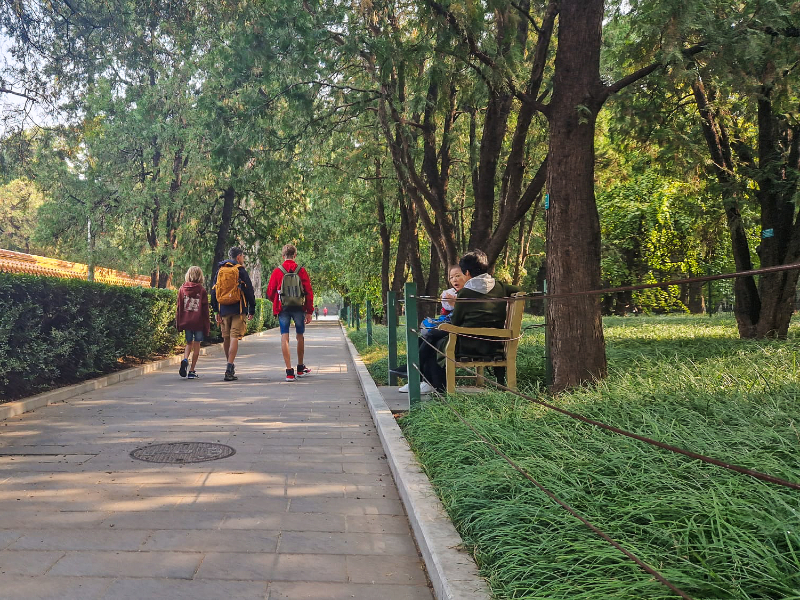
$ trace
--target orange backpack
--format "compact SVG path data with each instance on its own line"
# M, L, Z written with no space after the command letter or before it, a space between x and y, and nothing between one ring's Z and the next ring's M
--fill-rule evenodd
M233 263L227 262L219 268L215 285L216 295L217 302L222 305L234 305L242 302L244 298L240 287L239 272L239 265Z

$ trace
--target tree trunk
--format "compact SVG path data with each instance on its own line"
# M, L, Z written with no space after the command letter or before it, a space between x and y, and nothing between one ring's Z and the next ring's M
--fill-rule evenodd
M547 188L550 195L547 223L547 253L548 293L559 294L594 290L600 288L600 227L594 192L594 138L597 113L602 105L599 69L603 0L564 0L560 5L558 37L552 100L549 106L550 143ZM553 371L552 391L557 392L605 377L607 369L599 296L579 295L574 297L554 299L547 304Z
M398 236L398 240L396 258L392 279L391 290L397 292L401 292L406 281L405 268L408 263L408 250L411 227L409 221L409 214L407 204L405 200L401 186L398 186L398 204L400 216L400 231Z
M797 186L797 170L800 165L800 153L797 139L786 129L786 139L778 140L780 125L772 110L769 88L765 85L758 97L758 166L745 150L736 151L754 172L758 183L757 197L761 208L762 241L757 250L762 268L796 262L800 256L800 223L796 216L792 196ZM735 298L734 311L741 338L786 337L793 308L792 300L799 274L795 271L761 276L757 286L754 277L738 277L734 283ZM733 151L721 116L715 112L709 100L709 94L701 81L693 82L694 97L699 110L704 135L712 160L714 171L723 190L723 202L727 219L735 264L737 271L753 269L749 244L739 208L741 195L733 175L735 168ZM791 148L784 164L779 149L781 145Z
M212 265L210 271L212 280L216 273L218 263L226 258L226 252L229 241L229 236L235 199L235 191L232 185L224 190L223 199L223 207L220 225L217 233L217 237Z
M403 195L402 186L398 186L398 204L400 215L400 227L394 271L392 277L391 290L401 296L406 280L405 268L408 263L408 252L410 233L409 215L407 205ZM396 308L398 317L402 314L402 303L398 302Z
M797 189L797 170L800 166L796 150L798 141L786 132L785 139L779 139L782 127L773 111L770 86L764 85L758 97L759 159L757 196L761 207L762 240L757 249L762 267L767 267L793 263L799 259L797 248L800 236L795 221L796 209L793 196ZM793 309L793 300L799 273L795 271L762 275L759 279L759 293L761 307L754 333L757 338L771 337L786 338ZM789 147L792 142L795 146L795 153L788 152L787 164L783 163L780 146Z
M524 243L525 240L526 224L524 216L518 225L517 253L515 257L513 273L512 274L512 285L519 285L522 270L526 256L526 249Z
M387 293L389 289L389 283L391 256L391 242L389 230L387 225L383 186L381 178L382 174L381 163L377 158L375 162L376 170L376 200L379 223L379 234L381 242L381 299L383 307L382 315L385 322L387 311Z
M473 96L453 83L461 77L459 68L448 68L451 60L447 54L436 56L435 67L426 71L400 61L391 63L390 71L379 78L383 97L377 107L383 133L392 154L393 164L410 202L414 203L424 230L437 250L441 266L457 262L461 250L478 248L486 252L492 267L505 246L514 227L526 214L545 183L545 169L542 165L534 177L527 161L530 129L539 106L537 101L548 62L548 55L558 4L553 0L544 7L540 26L530 26L534 21L529 0L520 0L516 6L496 6L491 36L498 42L490 57L482 52L447 4L432 0L427 0L427 4L451 32L445 36L441 34L442 48L451 43L453 33L471 50L460 59L473 68L477 62L488 61L486 83L488 96L485 107L472 107ZM462 231L463 223L454 221L454 214L464 214L455 210L448 189L452 159L450 132L464 103L469 107L470 171L474 199L468 234ZM406 103L406 69L416 69L427 91L423 115L416 103ZM516 53L530 64L530 75L519 95L505 81L507 64L518 60ZM370 55L370 72L380 76ZM536 31L537 38L531 49L530 31ZM507 157L509 133L512 137L510 151ZM532 179L523 190L523 181L528 178ZM391 31L394 25L389 23L384 31Z
M166 225L167 243L163 245L159 265L159 273L158 288L169 288L174 275L174 258L178 245L178 229L181 220L182 208L178 195L182 182L182 176L185 163L182 149L178 149L173 158L172 178L169 191L169 205L166 215Z
M440 260L438 260L438 256L434 248L431 248L430 260L427 284L424 290L424 295L437 298L439 297L439 289L442 269ZM437 311L437 303L429 301L420 301L418 305L418 310L420 318L434 316Z
M754 338L786 338L791 318L794 308L793 304L794 296L800 272L794 271L769 274L760 276L759 289L761 299L761 309L758 322L755 327Z
M701 314L705 312L705 300L702 292L703 290L704 283L700 282L687 284L686 294L687 298L686 304L691 314Z
M425 290L426 286L420 251L417 224L417 215L414 204L409 202L406 206L407 210L409 230L408 231L408 241L406 249L408 263L411 273L413 281L417 283L417 290Z
M150 223L148 228L147 237L152 256L155 262L151 271L151 281L150 285L155 288L159 286L159 267L158 263L159 231L160 213L161 209L159 195L156 193L153 198L153 206L150 213ZM161 154L156 145L157 141L154 137L153 144L155 149L153 159L153 174L151 177L154 181L157 177ZM142 156L141 173L140 178L143 185L146 181L144 161Z

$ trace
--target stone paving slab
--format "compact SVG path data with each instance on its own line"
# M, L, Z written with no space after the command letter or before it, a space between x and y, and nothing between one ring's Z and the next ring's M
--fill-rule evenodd
M430 599L430 589L425 585L415 586L405 585L355 584L332 584L276 582L270 584L269 595L269 600L416 600Z
M306 353L312 375L293 383L284 382L277 330L243 340L237 360L238 382L223 382L224 360L214 355L199 358L197 381L178 378L177 363L107 387L88 386L73 398L5 419L0 431L0 599L125 599L158 598L204 600L303 598L393 600L430 600L433 596L382 447L337 323L313 323L306 332ZM150 444L189 441L222 443L233 447L237 454L223 460L181 465L147 463L130 458L130 451Z
M112 582L103 596L102 600L130 600L153 599L176 600L232 600L261 598L267 598L268 591L266 582L199 580L184 581L168 579L119 578Z
M464 548L462 540L435 494L431 485L413 454L381 392L375 384L351 342L346 340L350 352L371 413L383 446L388 456L388 464L398 486L398 490L408 513L430 576L430 580L437 598L452 600L488 600L490 593L487 583L480 577L476 565Z
M60 600L99 600L113 597L104 595L115 580L104 578L68 577L49 576L45 577L33 577L2 574L2 598L25 600L50 600L56 598ZM139 599L146 596L138 596Z

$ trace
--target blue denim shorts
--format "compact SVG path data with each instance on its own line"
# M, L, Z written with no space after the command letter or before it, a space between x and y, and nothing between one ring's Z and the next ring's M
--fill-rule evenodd
M190 343L194 341L199 342L204 341L204 335L203 331L197 331L185 330L185 337L186 343Z
M283 310L278 315L280 330L280 334L289 334L291 321L294 320L295 329L297 334L304 334L305 328L305 314L303 310L299 308L295 309Z

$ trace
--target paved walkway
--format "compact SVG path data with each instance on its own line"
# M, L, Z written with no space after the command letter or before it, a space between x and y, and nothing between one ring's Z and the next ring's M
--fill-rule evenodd
M177 600L290 599L430 600L432 595L382 449L349 359L343 336L336 322L313 322L306 334L306 361L313 374L294 383L285 383L277 330L243 340L237 362L238 382L223 383L224 358L200 358L197 381L179 378L175 369L144 376L0 422L0 599L163 599ZM215 442L233 447L237 454L221 460L182 465L155 464L132 459L128 453L145 445L168 442Z

